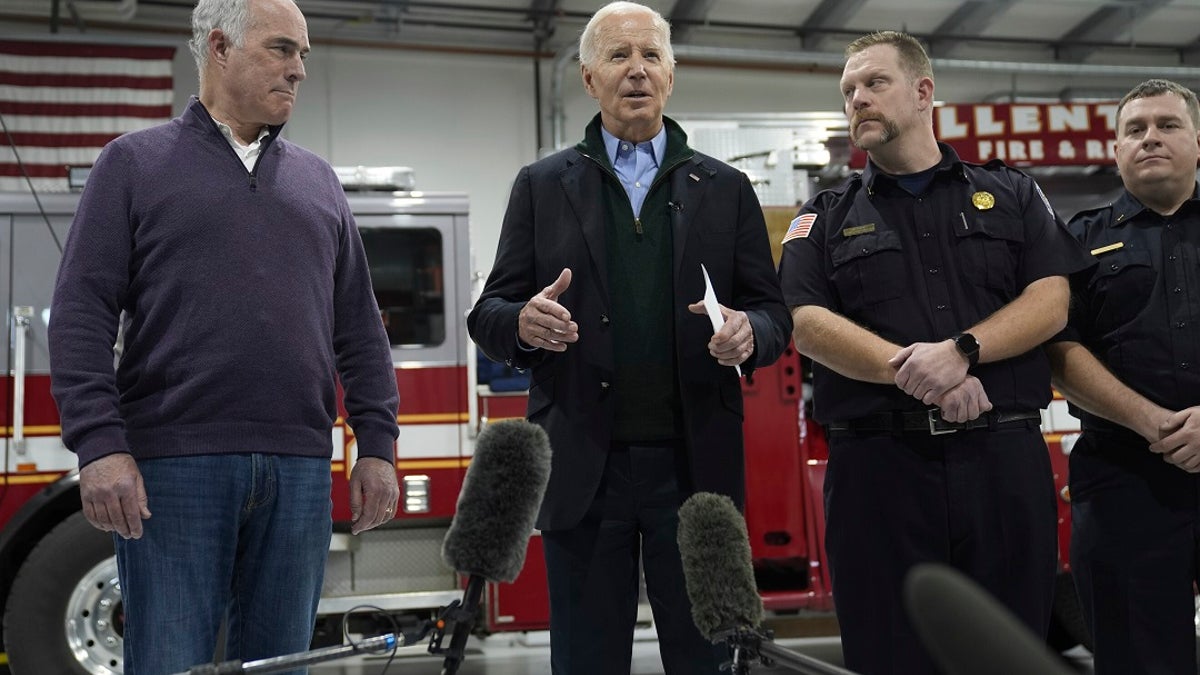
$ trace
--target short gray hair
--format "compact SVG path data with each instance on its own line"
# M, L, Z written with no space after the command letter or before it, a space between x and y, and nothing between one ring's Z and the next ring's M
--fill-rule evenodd
M591 67L598 57L597 50L597 27L602 20L610 15L620 13L644 12L651 15L654 27L661 37L664 62L673 70L675 65L675 60L671 43L671 26L662 15L654 9L638 3L621 0L606 5L597 11L588 22L581 35L579 46L579 60L583 65Z
M207 62L207 39L212 30L219 29L227 36L233 46L238 47L242 46L250 15L249 0L198 0L192 14L192 37L188 43L198 70L202 75Z
M1119 124L1122 111L1129 102L1137 99L1155 97L1162 95L1173 94L1178 96L1184 101L1188 116L1196 129L1200 129L1200 104L1195 93L1186 87L1172 81L1163 79L1150 79L1136 86L1123 97L1117 107L1116 119Z

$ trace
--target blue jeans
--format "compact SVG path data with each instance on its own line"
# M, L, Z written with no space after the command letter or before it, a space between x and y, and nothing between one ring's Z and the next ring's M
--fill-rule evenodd
M310 645L331 533L331 480L329 459L256 454L233 454L139 460L152 516L143 522L143 538L127 540L114 536L124 605L124 675L170 675L212 661L222 617L229 616L224 658L248 661L304 651Z

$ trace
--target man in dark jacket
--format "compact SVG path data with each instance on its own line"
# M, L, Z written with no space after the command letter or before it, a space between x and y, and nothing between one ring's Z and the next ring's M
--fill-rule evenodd
M741 172L689 148L683 131L662 113L674 81L669 26L657 12L635 3L616 2L598 10L581 36L580 55L583 84L601 108L579 144L520 170L513 188L491 276L467 321L473 337L490 357L532 370L528 417L548 431L554 453L550 483L536 523L542 532L550 585L553 672L572 675L629 672L641 559L667 674L717 673L724 653L703 639L692 623L676 541L677 508L693 491L713 491L743 501L741 375L775 361L786 346L791 323L775 277L762 212L748 180ZM725 323L716 333L703 307L707 269Z

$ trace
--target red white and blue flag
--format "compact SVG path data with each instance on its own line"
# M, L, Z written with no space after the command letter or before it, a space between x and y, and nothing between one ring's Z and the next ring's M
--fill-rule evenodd
M781 243L786 243L791 240L799 238L804 238L808 237L817 217L816 213L805 213L792 220L788 229L783 238Z
M59 42L0 40L0 115L9 134L0 129L0 191L28 191L28 186L17 161L17 156L38 191L67 191L67 167L87 167L94 163L104 145L121 134L162 123L172 118L174 46L129 46Z

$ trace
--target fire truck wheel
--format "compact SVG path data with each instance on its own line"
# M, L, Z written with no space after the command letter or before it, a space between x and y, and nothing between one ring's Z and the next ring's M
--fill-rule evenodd
M1050 626L1047 638L1047 642L1051 648L1059 652L1063 652L1081 644L1090 651L1093 645L1089 629L1074 584L1071 572L1060 572L1056 577L1054 599Z
M4 638L11 675L36 675L41 672L76 675L116 675L122 672L123 625L121 595L111 535L92 528L80 511L67 518L38 543L22 566L13 583L4 616Z

